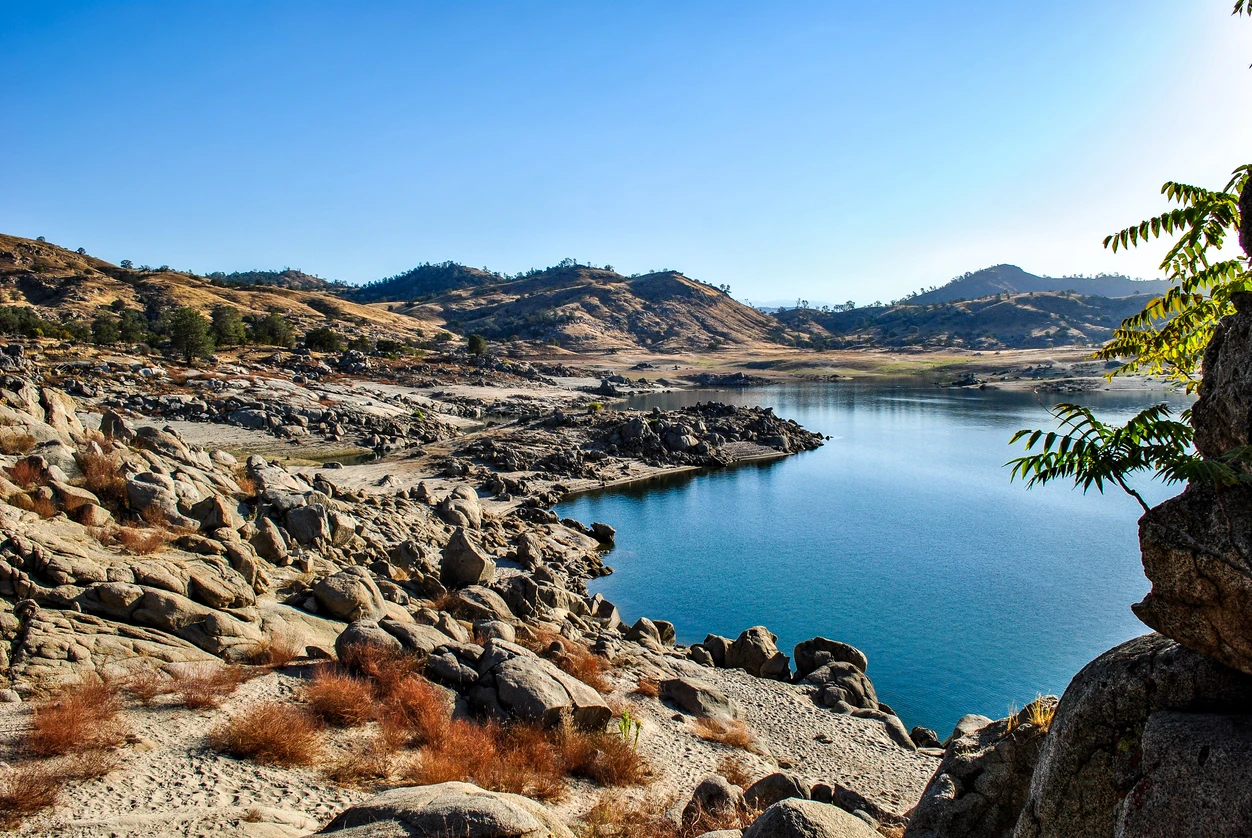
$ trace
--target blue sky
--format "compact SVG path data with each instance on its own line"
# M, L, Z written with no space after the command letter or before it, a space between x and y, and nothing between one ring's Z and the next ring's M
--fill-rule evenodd
M1103 235L1162 208L1158 186L1168 178L1218 185L1252 153L1252 20L1230 18L1231 0L889 3L583 2L67 2L0 3L0 79L7 108L0 140L0 231L47 239L101 256L203 271L293 267L331 278L366 281L444 258L513 272L571 257L631 272L670 267L732 289L742 299L884 300L992 263L1011 262L1038 273L1154 272L1157 251L1115 257L1100 248Z

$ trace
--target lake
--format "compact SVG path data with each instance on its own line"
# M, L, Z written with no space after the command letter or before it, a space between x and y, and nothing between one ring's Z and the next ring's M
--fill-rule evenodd
M617 605L627 623L643 615L673 621L681 643L700 642L708 632L734 637L747 626L768 625L786 654L801 640L820 635L851 643L869 655L869 673L881 700L891 705L909 727L919 723L946 735L960 716L971 711L999 718L1042 693L1060 693L1080 668L1103 651L1147 630L1128 609L1150 588L1140 566L1136 525L1141 509L1128 495L1088 493L1059 485L1027 490L1003 465L1019 451L1006 443L1022 427L1054 427L1047 407L1061 401L1080 402L1119 422L1150 404L1167 401L1179 412L1190 400L1174 392L1102 392L1066 395L833 382L726 391L685 391L631 399L630 407L669 409L708 400L774 407L776 414L832 437L823 448L774 461L666 479L572 498L558 506L559 515L616 526L617 546L606 559L616 572L589 585ZM1152 504L1181 490L1141 480L1141 490Z

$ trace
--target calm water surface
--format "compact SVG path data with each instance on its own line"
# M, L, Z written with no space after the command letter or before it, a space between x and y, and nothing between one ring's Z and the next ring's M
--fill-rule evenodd
M1020 427L1052 427L1046 407L1058 401L1081 401L1118 420L1161 400L1184 409L1185 396L1161 392L1054 395L841 383L774 387L740 391L689 391L634 399L632 407L667 409L706 400L773 406L778 414L833 437L823 448L764 465L750 465L573 498L559 506L560 515L609 523L618 529L617 547L607 558L615 573L590 585L618 605L628 623L642 614L672 620L682 643L699 642L709 632L735 637L745 627L761 623L777 634L783 651L814 634L840 639L865 650L878 694L906 721L946 732L966 712L1002 717L1013 703L1020 707L1040 693L1060 693L1085 662L1118 643L1147 631L1128 610L1149 588L1139 563L1136 526L1140 507L1127 496L1087 494L1061 486L1031 489L1008 481L1009 436ZM1178 490L1147 482L1142 488L1151 503Z

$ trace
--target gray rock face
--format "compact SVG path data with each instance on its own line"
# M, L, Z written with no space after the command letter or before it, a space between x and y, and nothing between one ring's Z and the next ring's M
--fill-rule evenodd
M258 555L276 565L285 565L289 563L288 554L288 546L280 528L268 518L260 518L257 522L257 531L252 537L250 543Z
M683 824L690 827L705 818L715 819L741 812L744 807L744 792L737 786L732 784L720 775L712 774L701 779L694 790L691 799L685 807L683 813Z
M756 626L745 630L725 651L725 667L742 669L754 676L779 680L787 679L790 674L789 658L778 651L776 644L777 637L762 626Z
M863 821L835 806L809 800L787 799L770 806L743 834L743 838L881 838L878 832L870 827Z
M331 535L331 527L326 508L320 504L309 504L290 509L286 514L285 521L287 529L295 540L303 545L310 545L320 540L330 541Z
M803 678L820 667L832 662L842 662L852 664L863 673L867 671L868 662L865 654L851 645L822 637L816 637L797 644L793 651L797 678Z
M488 620L513 621L515 617L501 596L493 590L482 586L473 585L456 591L454 604L451 609L458 616L471 621Z
M1117 807L1115 827L1117 838L1199 838L1252 834L1252 716L1238 716L1161 712L1150 715L1142 736L1141 778Z
M457 527L444 550L440 573L441 583L453 589L472 585L488 585L495 579L496 564L469 536L464 527Z
M313 586L312 593L320 608L336 619L350 622L360 620L378 620L385 612L385 599L367 570L359 567L351 567L320 580Z
M388 651L399 652L403 650L401 642L373 621L361 620L350 623L335 640L336 655L340 661L351 661L354 648L366 646L379 648Z
M723 692L709 683L692 678L676 678L663 681L660 686L661 696L671 701L680 708L693 715L716 718L726 722L739 717L739 710Z
M1115 835L1120 802L1140 785L1152 765L1145 760L1144 732L1153 714L1168 713L1245 716L1252 707L1252 676L1233 670L1159 635L1145 635L1108 651L1082 669L1063 695L1037 763L1027 799L1016 828L1015 838L1108 838ZM1179 806L1173 817L1156 827L1188 835ZM1175 799L1186 793L1174 788Z
M756 781L744 793L745 803L752 809L763 810L785 799L798 799L807 800L812 797L812 785L798 774L780 771L772 773Z
M1012 838L1047 730L1030 723L1030 707L1015 716L1012 728L1007 720L994 722L957 739L948 746L941 764L926 789L905 831L905 838ZM1056 698L1040 700L1044 708L1055 709Z
M346 810L325 827L320 834L336 834L349 838L440 838L573 838L572 833L541 805L519 795L490 792L468 783L449 782L437 785L391 789Z
M168 476L150 472L146 472L127 478L127 494L131 508L147 515L158 515L171 525L192 529L198 528L198 522L183 515L178 507L178 497L174 483Z
M819 704L828 707L837 707L841 702L851 707L876 711L879 707L878 697L870 679L853 664L844 662L831 662L806 675L804 681L819 687L816 696Z
M460 486L453 490L452 494L438 505L437 513L441 519L454 526L478 530L482 525L482 509L475 492L468 487Z
M950 735L941 745L945 747L957 739L975 732L988 725L992 724L994 720L980 714L966 714L959 719Z
M625 640L636 642L658 651L663 646L660 632L655 623L646 617L640 617L625 634Z
M219 495L214 494L193 506L190 510L191 517L199 521L201 529L207 532L221 528L236 530L243 525L243 518L239 515L235 504Z
M490 640L485 647L478 668L481 678L469 698L485 709L499 708L514 718L548 724L558 723L564 713L569 713L574 723L589 730L602 730L612 716L612 712L598 692L525 648L500 640Z

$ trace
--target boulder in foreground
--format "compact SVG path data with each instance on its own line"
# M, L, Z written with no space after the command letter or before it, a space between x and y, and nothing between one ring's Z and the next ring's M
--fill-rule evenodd
M573 838L572 833L541 805L519 795L490 792L468 783L449 782L430 786L396 788L384 792L344 811L318 834L335 834L344 838Z

